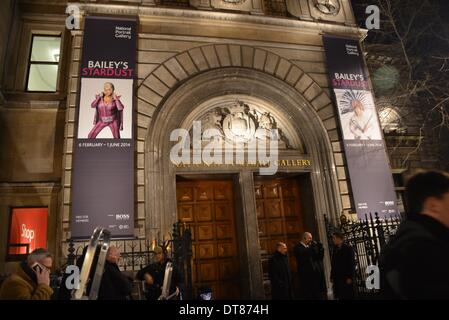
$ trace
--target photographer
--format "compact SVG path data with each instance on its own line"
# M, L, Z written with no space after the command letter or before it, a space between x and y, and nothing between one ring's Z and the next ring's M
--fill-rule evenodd
M145 296L147 300L158 300L161 296L164 279L167 263L172 261L167 256L167 252L165 247L157 247L154 249L155 257L155 262L150 264L139 271L136 276L137 280L145 282ZM174 266L171 280L170 295L175 297L171 299L179 299L181 291L180 290L183 281L181 272Z
M5 300L50 300L53 293L53 291L50 285L50 271L52 267L52 256L46 249L40 248L30 253L27 260L18 264L16 270L2 285L0 289L0 299Z

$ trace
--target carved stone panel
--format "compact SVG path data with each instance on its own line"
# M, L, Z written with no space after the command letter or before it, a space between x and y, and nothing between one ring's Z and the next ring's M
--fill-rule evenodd
M308 20L329 21L350 24L354 24L355 22L351 7L351 4L349 0L286 0L287 9L290 14L302 20Z
M205 142L212 138L217 141L222 141L226 143L232 144L236 142L241 142L245 144L255 140L261 140L268 141L272 138L271 133L271 129L277 129L278 135L277 137L279 149L292 149L291 144L279 125L277 119L269 112L260 111L256 106L251 106L244 102L238 100L230 105L225 105L213 109L202 116L198 119L201 123L202 134ZM203 136L206 131L207 137Z
M340 11L340 4L339 0L312 0L314 8L318 9L321 13L328 15L332 15L336 16Z
M262 0L190 0L190 5L195 8L209 10L217 9L239 11L244 12L248 12L252 14L263 14Z
M310 11L308 0L286 0L287 11L292 15L302 20L313 20Z

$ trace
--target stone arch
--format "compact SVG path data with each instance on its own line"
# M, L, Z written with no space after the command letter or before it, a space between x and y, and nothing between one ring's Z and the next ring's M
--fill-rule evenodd
M323 156L327 159L318 165L324 165L325 169L336 173L331 144L327 131L335 129L335 126L326 126L326 122L322 120L317 111L307 103L306 99L287 83L259 71L239 68L229 68L220 70L211 70L190 78L189 83L190 89L186 89L187 81L182 84L164 100L163 104L154 112L146 138L145 153L154 155L146 158L145 169L150 172L161 172L169 168L161 169L165 165L159 160L164 156L168 157L164 138L169 142L167 134L180 125L183 121L201 101L222 94L238 91L243 79L254 91L267 93L263 98L280 107L283 104L276 101L282 101L290 105L289 109L282 109L296 126L297 131L316 133L301 136L303 141L309 141L307 148L310 154L318 158ZM200 99L190 96L193 88L199 90L200 86L206 87L210 90ZM177 109L173 107L184 101L184 96L190 97L189 104ZM277 93L269 91L279 91L276 98L270 101L270 96ZM224 79L229 79L225 88L220 87ZM152 223L150 214L149 224L160 226L160 223ZM330 175L327 179L334 179ZM146 173L144 178L149 179ZM157 184L159 188L163 184ZM329 194L335 194L335 190ZM154 213L161 210L153 210ZM256 87L260 82L260 87ZM321 170L318 166L316 170ZM335 123L334 119L329 118ZM327 212L331 211L329 207Z
M333 220L342 212L342 202L331 140L339 140L336 126L334 107L327 93L309 76L297 66L286 59L268 51L247 46L220 44L193 48L170 58L159 66L142 81L138 88L137 122L138 126L138 158L141 153L141 172L139 198L145 198L145 204L140 203L146 219L146 237L155 237L159 231L165 232L169 231L171 224L176 218L176 201L167 197L176 193L176 184L175 173L168 163L167 132L177 127L188 114L188 108L176 109L175 106L182 105L184 96L190 96L190 105L193 109L196 104L204 100L207 93L197 100L188 88L209 88L211 96L230 93L217 84L220 79L227 79L230 90L235 92L239 91L238 86L249 85L247 93L269 91L288 106L283 110L289 114L293 122L307 127L309 146L310 153L317 161L312 173L312 187L319 196L315 201L316 211L320 216L319 226L320 238L325 239L326 235L323 226L323 214L329 214Z
M177 220L177 208L173 196L176 192L176 170L169 160L169 132L177 128L199 104L212 98L229 94L238 94L254 96L273 104L285 113L298 130L303 141L307 141L306 149L314 161L311 173L311 187L314 193L315 219L320 239L326 239L324 214L329 215L331 219L338 219L346 200L349 204L349 196L340 196L340 190L346 190L345 176L339 135L337 129L335 108L328 95L310 76L293 63L284 58L266 50L245 46L226 44L215 44L193 48L172 57L160 65L141 82L138 88L137 124L138 128L138 199L145 199L138 202L139 217L145 216L146 236L151 238L160 236L170 231L171 224ZM257 241L252 241L245 250L248 256L253 252L257 252ZM228 172L248 181L249 174L235 169ZM257 218L253 219L243 221L244 225L257 225ZM251 276L258 280L261 276L256 268ZM329 270L330 263L326 257L325 264ZM253 288L249 291L257 292L261 290ZM251 184L245 187L251 189Z
M173 197L176 193L176 174L181 173L171 164L169 155L171 146L169 138L172 131L181 127L183 123L202 102L230 94L252 95L273 105L286 115L302 138L307 143L306 148L313 162L310 174L311 188L314 193L313 201L315 209L314 219L321 239L327 239L324 221L324 213L336 219L342 209L332 147L325 125L314 108L290 85L272 76L254 69L229 67L229 68L211 70L203 72L182 83L169 95L155 112L146 137L145 156L145 199L147 235L152 238L157 236L158 232L167 233L172 225L177 219L177 204ZM237 175L239 180L247 183L242 190L253 190L252 171L236 168L224 168L224 170L209 173L223 173ZM257 226L257 214L249 215L246 207L242 225L246 226L245 236L254 233L251 226ZM246 258L258 252L257 241L247 242L247 247L243 249ZM249 203L255 203L254 195L246 195L244 202ZM257 267L251 277L262 279ZM205 173L203 170L189 173ZM326 256L325 265L330 265ZM261 292L258 288L250 292Z
M327 93L308 75L296 65L288 60L274 53L263 49L247 46L228 44L213 44L193 48L178 54L168 59L147 75L143 81L139 84L137 92L138 102L137 110L139 123L141 128L148 129L153 112L157 109L166 97L182 83L188 79L200 73L214 69L231 67L246 68L257 70L275 77L287 83L303 96L306 100L316 111L328 130L336 129L335 121L333 121L334 113L332 102Z
M335 141L340 139L337 131L336 116L333 104L327 93L308 75L295 64L276 54L260 48L234 44L209 44L203 46L191 48L168 59L147 75L139 85L137 91L137 136L138 168L146 170L144 155L148 148L146 144L148 140L148 130L152 122L154 113L158 111L165 101L181 84L195 76L214 69L233 68L244 68L258 71L282 81L304 98L305 105L310 106L317 115L328 134ZM144 177L140 177L138 193L144 193ZM140 204L139 211L146 211ZM344 173L338 175L345 178ZM343 160L339 159L341 165Z
M254 70L264 73L284 82L304 98L306 105L311 106L334 141L340 140L337 130L335 109L328 95L311 77L292 62L276 54L264 49L234 44L209 44L204 46L194 47L169 58L152 71L142 80L137 89L137 131L138 199L145 199L146 164L145 154L148 149L148 130L152 122L154 113L158 111L165 101L181 84L195 76L214 69L237 68L242 68ZM141 200L138 206L139 217L143 218L148 216L146 205ZM337 155L340 166L344 163L341 153ZM340 167L339 176L345 179L344 169ZM345 192L347 189L346 181L339 182ZM340 147L336 147L338 151L342 151ZM345 196L348 203L350 198Z
M274 77L286 83L304 98L306 104L312 107L328 132L332 131L336 135L336 125L334 107L327 93L308 75L295 64L280 56L264 49L232 44L213 44L192 48L180 53L168 59L147 75L145 79L139 84L137 92L138 101L137 112L138 135L147 142L148 129L151 124L154 112L159 110L164 101L184 82L199 74L215 69L230 68L246 68L258 71ZM138 151L146 152L149 148L141 141L138 145Z

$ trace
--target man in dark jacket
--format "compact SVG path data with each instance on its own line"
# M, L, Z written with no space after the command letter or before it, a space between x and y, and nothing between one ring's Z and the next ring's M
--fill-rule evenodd
M120 270L117 264L119 260L120 256L120 252L115 246L111 246L108 251L104 268L104 272L102 277L100 286L98 294L98 300L126 300L130 299L133 286L132 280L123 275Z
M320 300L325 299L326 294L326 290L322 265L322 261L324 256L324 249L322 244L313 241L312 234L308 232L304 232L302 239L294 248L294 252L297 264L297 268L299 283L299 298L309 300Z
M315 291L316 300L327 300L327 289L324 270L324 265L323 261L324 257L324 249L323 244L317 241L313 241L310 245L312 250L314 259L313 258L314 263L315 277L316 277Z
M430 171L416 174L407 182L405 194L407 213L407 219L400 226L397 232L383 251L380 261L381 293L384 299L449 299L449 174L440 172Z
M333 232L332 239L334 246L331 263L331 280L333 284L334 295L337 300L349 300L354 299L354 281L355 267L354 252L352 248L344 242L344 234L337 232Z
M140 270L137 274L136 278L141 281L145 281L145 296L147 300L158 300L162 294L162 290L167 263L172 261L167 257L167 252L160 247L156 247L154 250L155 256L155 262L148 265ZM178 298L180 294L180 287L182 287L182 275L176 267L177 266L173 266L172 276L169 296L174 295L172 299Z
M289 267L287 253L287 247L285 243L280 242L276 244L276 252L270 258L268 262L268 272L269 278L271 282L272 294L272 300L289 300L293 299L292 278L291 272Z

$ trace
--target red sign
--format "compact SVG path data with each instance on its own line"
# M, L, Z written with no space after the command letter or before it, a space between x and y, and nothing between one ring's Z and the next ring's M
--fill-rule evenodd
M47 242L47 230L48 208L13 208L12 213L9 245L9 254L27 254L26 246L14 246L19 245L29 244L29 252L30 252L37 248L46 248Z

